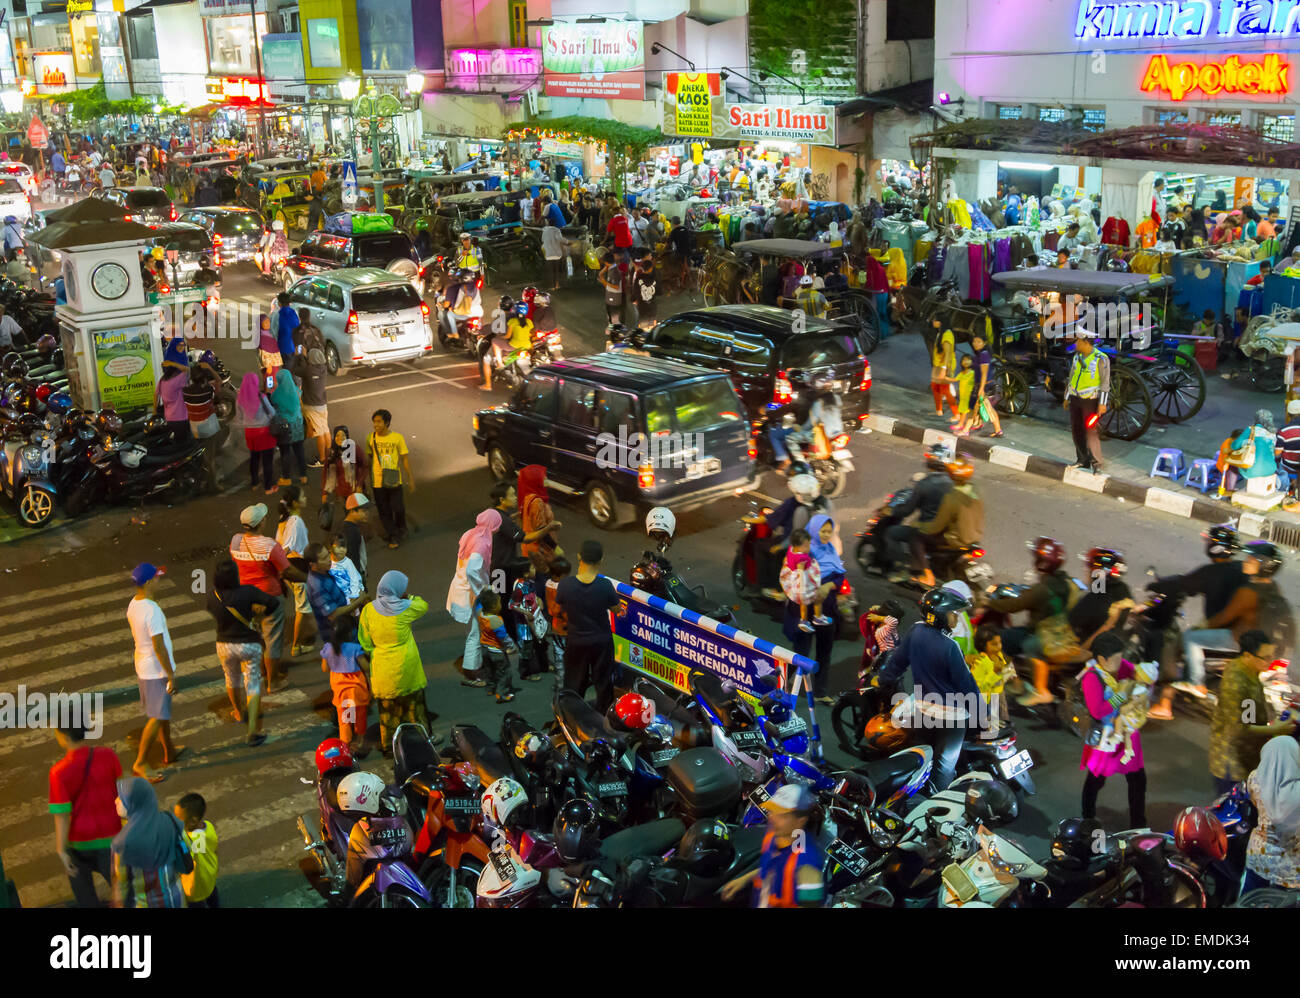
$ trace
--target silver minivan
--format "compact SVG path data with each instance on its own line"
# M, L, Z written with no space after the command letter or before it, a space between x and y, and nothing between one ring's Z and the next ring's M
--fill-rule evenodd
M346 268L302 278L288 289L293 307L307 306L312 321L325 335L328 369L333 375L346 365L375 365L415 359L433 351L433 337L428 308L411 282L381 268Z

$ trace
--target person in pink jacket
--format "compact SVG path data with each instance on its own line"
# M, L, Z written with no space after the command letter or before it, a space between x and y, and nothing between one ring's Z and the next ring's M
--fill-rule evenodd
M1124 753L1123 738L1103 738L1095 745L1084 744L1080 767L1087 772L1082 793L1082 818L1095 818L1098 795L1107 778L1114 775L1124 775L1128 785L1130 828L1147 828L1145 809L1146 778L1140 732L1131 734L1133 753L1127 762L1120 761ZM1123 640L1113 632L1104 632L1093 640L1091 648L1096 660L1084 674L1081 681L1081 690L1088 711L1097 722L1104 722L1113 718L1124 698L1116 688L1117 684L1134 676L1134 666L1123 658L1125 647ZM1099 724L1094 726L1094 733L1102 729Z

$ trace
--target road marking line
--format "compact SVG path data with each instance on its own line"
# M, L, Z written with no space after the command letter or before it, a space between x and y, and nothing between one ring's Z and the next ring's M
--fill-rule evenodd
M129 649L133 648L124 610L120 614L122 630L114 639L113 635L87 635L19 654L5 657L0 665L0 676L31 664L56 658L84 649L99 658L111 656L118 647ZM178 616L168 621L169 632L188 625L211 619L207 611L194 611ZM43 681L56 682L88 671L88 665L84 662L70 670L59 670L40 677ZM177 650L178 640L173 636L173 650ZM206 631L207 638L214 641L211 631Z
M57 585L29 591L0 599L0 610L11 606L25 604L42 598L47 595L61 598L71 593L113 586L125 592L130 589L128 580L124 577L101 575L66 584Z
M52 605L22 613L8 613L4 615L6 629L30 620L38 621L44 634L33 634L25 640L12 641L8 647L12 649L18 649L35 642L48 640L49 633L69 630L88 631L99 625L117 620L125 624L127 608L132 598L127 589L120 594L96 598L93 602L89 600L80 600L81 608L75 604L59 604L56 600ZM164 610L194 605L193 599L180 593L173 593L156 601ZM65 620L64 611L112 604L116 609L89 615L73 614Z

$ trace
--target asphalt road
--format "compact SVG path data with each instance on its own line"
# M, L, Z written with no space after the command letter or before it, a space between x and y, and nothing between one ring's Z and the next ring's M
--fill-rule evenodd
M169 566L164 599L181 673L172 729L188 753L157 790L167 806L189 790L203 793L220 838L221 892L225 905L307 906L321 903L306 883L294 818L314 809L312 752L333 730L328 711L329 690L316 656L304 656L291 671L291 689L268 699L267 744L253 750L243 745L241 730L222 716L226 702L196 570L209 570L238 525L238 510L252 500L243 464L226 476L224 493L181 506L112 511L6 545L0 585L0 613L7 637L0 667L0 691L95 691L104 693L104 743L114 747L128 768L141 722L125 618L130 566L146 558ZM469 440L473 410L504 398L478 391L475 371L458 355L437 354L413 364L342 376L330 383L330 420L363 431L374 408L387 407L411 448L418 489L408 502L414 533L401 549L372 548L372 579L391 567L404 571L433 608L415 629L429 680L427 698L440 732L456 722L473 722L495 732L503 709L480 691L463 688L452 665L464 633L442 609L454 567L456 540L485 505L492 480ZM988 556L1000 580L1019 581L1029 566L1024 542L1042 532L1060 538L1072 558L1094 544L1120 547L1137 575L1149 563L1166 572L1190 568L1201 560L1200 525L983 464L976 472L988 509ZM17 730L0 735L0 856L28 906L66 903L70 892L51 848L46 772L59 753L47 730ZM1146 728L1150 820L1165 827L1180 807L1209 799L1204 723L1188 715L1171 722L1153 722ZM1079 809L1078 741L1062 731L1031 731L1021 724L1020 741L1034 752L1039 791L1010 830L1041 855L1051 824ZM673 561L691 583L703 583L716 598L730 599L729 569L745 498L732 498L680 516ZM874 501L919 468L919 447L894 439L861 433L852 444L859 466L837 508L846 536L860 527ZM593 286L559 294L557 308L570 357L603 346L603 308ZM589 535L605 541L607 572L623 578L644 545L634 527L601 536L577 510L556 502L563 546L573 550ZM548 716L549 683L527 683L512 707L540 726ZM225 298L268 300L271 290L244 267L226 274ZM850 685L860 652L857 642L837 643L832 688ZM1112 830L1126 826L1124 787L1103 790L1100 818ZM224 340L212 344L237 374L256 365L256 355ZM739 620L753 633L780 641L778 625L742 605ZM850 570L864 605L883 599L889 586ZM1293 602L1298 588L1293 567L1281 579ZM760 489L781 496L782 484L770 475ZM315 478L307 520L315 538ZM366 763L386 778L392 775L374 754ZM243 446L223 461L229 470ZM876 379L890 374L877 362Z

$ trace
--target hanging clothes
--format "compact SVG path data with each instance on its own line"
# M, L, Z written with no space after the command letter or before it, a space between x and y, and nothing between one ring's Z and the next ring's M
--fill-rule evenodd
M969 297L970 289L970 279L969 258L965 250L964 244L955 244L949 248L945 261L942 279L946 281L950 280L955 282L960 297L964 300Z
M966 202L959 198L950 200L946 204L946 209L954 224L960 225L965 229L971 229L971 216Z
M1101 238L1103 243L1124 247L1128 247L1130 243L1130 229L1128 223L1125 219L1110 215L1106 220L1102 228Z
M1001 273L1014 269L1011 260L1011 238L999 238L994 241L993 266L992 273Z
M985 248L984 244L971 244L968 248L968 254L970 285L969 299L983 302L989 299L991 291L989 274L986 265Z
M889 283L885 266L873 253L869 253L866 260L864 289L874 293L889 292Z
M929 284L936 284L941 278L945 267L946 247L943 242L933 244L927 262L927 280Z

